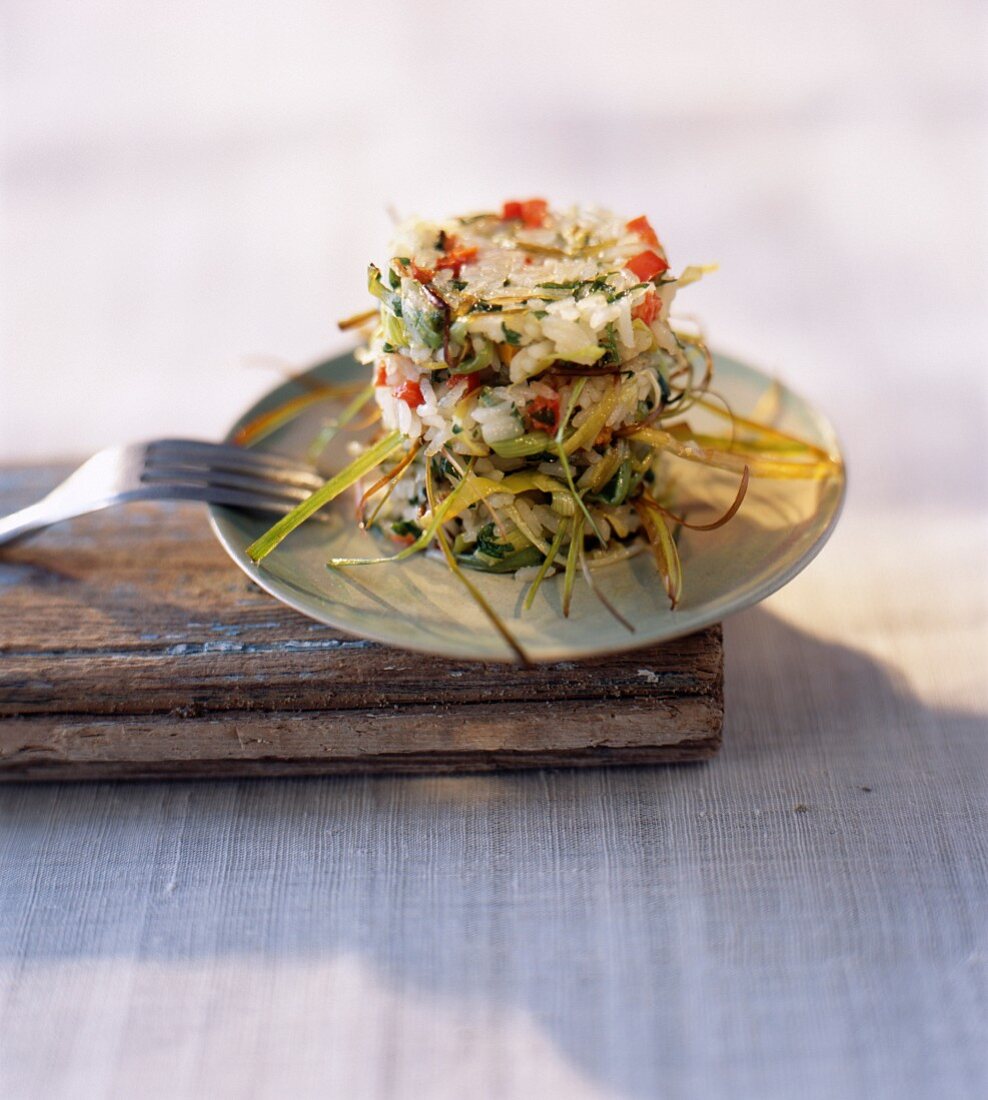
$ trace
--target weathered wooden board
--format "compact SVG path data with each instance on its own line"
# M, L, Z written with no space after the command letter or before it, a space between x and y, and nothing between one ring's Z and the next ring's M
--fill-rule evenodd
M720 627L657 647L593 662L566 662L530 670L429 658L356 639L295 614L262 592L235 568L212 537L202 508L194 505L132 505L74 521L0 554L0 780L294 774L371 771L463 771L538 766L662 763L706 759L719 748L723 716L723 659ZM60 467L0 470L0 515L40 496L67 471Z

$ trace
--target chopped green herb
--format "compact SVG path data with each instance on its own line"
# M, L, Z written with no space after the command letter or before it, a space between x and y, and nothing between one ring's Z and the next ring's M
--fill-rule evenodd
M574 280L566 282L548 282L537 284L539 288L571 291L575 298L582 299L594 293L610 291L611 287L606 275L599 275L590 280Z
M400 520L391 524L391 528L392 532L400 537L405 537L409 536L417 538L422 534L422 529L414 522L407 520Z
M465 289L467 285L467 281L457 278L452 278L449 284L454 290L461 291Z
M652 283L642 282L621 291L617 291L607 295L607 302L612 303L619 300L632 293L640 289L651 287Z
M499 541L493 522L489 522L478 532L476 545L477 551L496 559L502 558L513 552L515 548L512 544Z
M618 348L617 331L614 322L608 322L604 330L603 335L599 336L600 345L605 348L605 355L599 362L602 364L611 364L620 362L620 353Z
M548 316L548 311L542 309L538 309L533 311L533 316L538 319L541 319Z
M605 292L611 289L610 285L605 275L599 275L589 282L585 286L577 295L579 297L584 297L594 293Z
M521 333L510 328L502 321L502 330L508 343L513 346L519 346L521 338Z
M457 471L444 455L438 454L432 457L431 464L434 477L440 478L450 476L457 477Z

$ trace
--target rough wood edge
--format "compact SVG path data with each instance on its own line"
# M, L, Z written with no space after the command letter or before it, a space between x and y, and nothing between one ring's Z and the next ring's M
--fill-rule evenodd
M387 774L472 774L545 768L571 768L698 763L717 755L721 742L718 736L650 749L595 749L559 752L496 752L441 756L437 754L381 755L375 758L285 759L241 760L228 759L151 763L120 761L89 763L24 762L19 764L5 763L0 771L0 783L66 781L235 779L242 778Z
M708 698L676 707L676 724L661 720L657 708L617 706L602 700L561 719L552 707L477 707L467 728L456 710L446 716L427 708L369 711L356 720L346 712L257 713L179 720L165 716L132 720L95 720L90 716L29 717L0 721L0 783L13 781L246 777L264 775L479 772L546 767L573 767L676 763L709 759L719 750L723 725L722 691L717 690ZM599 732L589 744L585 739L588 722Z
M0 646L0 718L83 713L93 715L220 714L245 710L354 710L386 706L506 704L553 700L560 704L605 698L638 702L705 696L722 669L723 648L721 624L716 624L669 642L596 659L542 664L531 670L421 656L370 643L358 652L337 651L320 676L318 669L324 654L288 653L274 645L269 660L245 659L239 651L172 655L147 647L77 650L48 649L26 653L11 646ZM396 665L398 674L382 675Z

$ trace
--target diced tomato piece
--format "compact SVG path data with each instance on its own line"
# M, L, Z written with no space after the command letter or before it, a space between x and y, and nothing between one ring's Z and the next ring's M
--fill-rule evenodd
M525 410L525 420L530 431L544 431L551 435L558 430L560 408L559 397L551 398L540 395L527 403Z
M396 399L403 401L413 410L419 407L423 402L423 396L418 382L410 381L406 381L396 388L394 392Z
M475 371L465 376L467 384L464 396L467 396L477 389L481 387L482 383L480 377L481 371Z
M433 278L435 274L433 270L425 268L421 268L413 262L412 265L412 277L423 284L430 282Z
M656 234L647 217L643 215L630 221L626 225L626 229L640 237L646 243L656 248L660 247L660 243Z
M645 282L667 270L670 265L652 250L646 250L636 255L627 261L624 266L634 274L641 282Z
M648 291L642 301L632 309L631 314L633 318L641 320L650 325L660 313L662 308L662 300L652 291Z
M538 228L544 225L549 204L544 199L532 199L521 203L521 217L524 225L529 228Z
M523 201L508 201L503 204L502 215L502 220L521 220L527 228L537 228L544 225L548 209L548 202L543 199L536 198Z
M375 386L383 386L387 384L387 378L386 369L383 364L378 366L375 378Z
M436 270L451 269L457 278L460 273L460 269L464 264L472 262L476 257L479 250L475 247L467 247L458 249L439 258L436 264Z

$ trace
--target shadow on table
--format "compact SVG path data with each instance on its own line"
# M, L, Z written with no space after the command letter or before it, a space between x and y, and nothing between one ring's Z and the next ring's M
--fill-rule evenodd
M883 896L855 877L855 860L880 866L896 839L870 827L906 789L919 799L915 759L938 745L937 761L956 772L957 796L976 798L984 734L980 716L925 709L888 670L852 648L823 642L757 608L727 623L728 723L723 754L709 765L475 776L11 787L0 791L0 844L6 869L0 903L0 954L37 959L126 954L136 959L357 957L395 991L527 1018L578 1078L624 1097L650 1097L662 1090L718 1095L734 1060L772 1067L777 1033L796 1030L809 1065L818 1034L827 1058L853 1060L860 1052L852 1019L829 1018L815 1003L813 989L834 977L827 969L835 889L844 889L860 909L856 920L882 919ZM956 890L949 852L923 853L933 842L918 830L911 842L928 890Z

